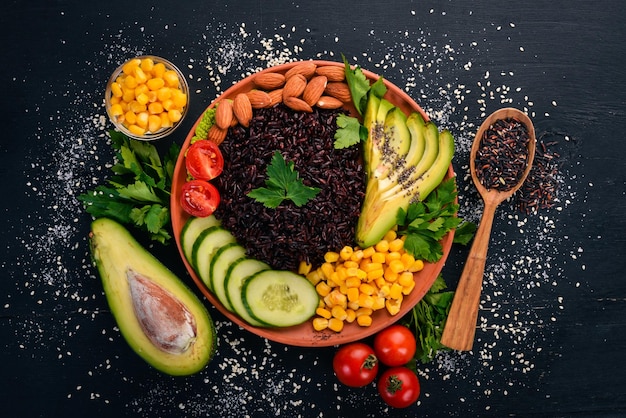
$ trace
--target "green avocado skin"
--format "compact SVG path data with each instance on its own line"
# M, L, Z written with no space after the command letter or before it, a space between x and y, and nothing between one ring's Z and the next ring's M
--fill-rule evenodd
M89 238L91 257L100 277L108 304L122 335L133 350L150 365L161 372L175 376L191 375L200 371L208 364L215 354L217 339L214 323L205 306L195 294L174 274L147 250L141 246L126 228L117 222L107 218L99 218L92 222ZM159 347L147 334L136 312L146 312L136 307L136 299L131 294L130 279L136 274L149 281L151 289L157 289L160 293L169 295L176 306L182 306L191 324L187 329L193 335L185 349L172 352ZM177 330L170 325L161 327L176 335Z

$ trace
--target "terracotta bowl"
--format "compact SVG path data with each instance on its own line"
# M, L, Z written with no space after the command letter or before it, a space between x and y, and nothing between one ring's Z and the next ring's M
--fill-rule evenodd
M179 202L182 186L186 179L184 155L202 115L200 116L190 131L182 147L175 169L171 196L172 224L179 252L194 282L212 304L229 319L240 326L257 335L279 343L296 346L310 347L333 346L355 341L368 337L399 320L417 304L428 291L441 271L450 251L454 233L450 232L442 241L443 249L443 257L436 263L425 263L423 270L415 274L416 287L403 301L399 313L393 316L384 309L374 312L372 326L362 327L355 323L345 325L343 330L339 333L329 330L315 331L312 326L312 322L308 321L300 325L286 328L273 328L255 327L248 324L222 306L215 296L210 292L191 267L183 254L180 239L180 233L189 216L181 208ZM398 87L385 80L388 91L384 97L407 113L415 111L420 112L427 121L428 117L420 106ZM224 98L234 98L237 94L249 91L256 87L252 75L244 79L227 90L208 107L213 107L215 103ZM300 62L293 62L262 70L262 72L275 72L284 73ZM313 61L319 66L330 65L343 67L342 63L326 61ZM369 80L374 81L380 76L366 70L362 70ZM346 103L344 108L354 115L356 111L352 103ZM446 178L454 177L454 172L451 164Z

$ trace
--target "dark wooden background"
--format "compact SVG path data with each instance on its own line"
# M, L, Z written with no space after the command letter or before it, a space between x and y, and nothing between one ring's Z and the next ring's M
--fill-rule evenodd
M0 415L9 417L126 416L166 417L243 416L259 417L376 416L573 416L614 417L626 415L626 296L625 187L626 24L626 2L542 0L519 2L450 0L381 2L291 1L86 2L60 1L7 1L0 16L2 48L0 170L2 184L0 312L1 370ZM108 76L121 61L139 53L152 53L173 60L188 76L192 93L190 114L179 131L157 145L164 148L174 141L182 143L186 131L217 94L253 70L287 59L338 59L343 52L351 61L382 75L408 91L441 126L450 128L458 141L454 163L461 187L461 217L477 222L482 205L467 180L467 154L474 131L484 116L502 106L512 106L529 111L539 135L560 153L557 200L553 208L525 216L510 202L499 208L495 221L474 351L442 354L432 363L420 367L422 388L419 404L407 410L386 410L372 386L358 390L339 386L331 371L332 349L304 349L268 342L234 326L212 309L221 337L214 361L196 377L172 378L152 370L132 352L118 333L89 259L86 237L90 220L76 200L76 195L103 182L113 156L104 136L108 127L101 102ZM468 250L455 247L444 269L444 279L454 288ZM174 248L151 248L173 270L189 281Z

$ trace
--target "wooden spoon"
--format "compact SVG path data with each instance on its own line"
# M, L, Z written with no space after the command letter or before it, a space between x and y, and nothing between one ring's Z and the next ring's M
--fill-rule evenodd
M484 202L484 210L466 263L458 284L441 339L442 344L452 349L459 350L471 350L473 345L477 319L484 272L490 235L496 208L499 204L513 195L522 185L531 169L535 151L536 141L534 127L529 117L519 110L512 108L503 108L491 114L479 127L470 152L470 170L473 182ZM527 165L518 183L508 191L499 191L495 189L487 189L481 183L476 174L475 159L483 134L496 120L512 118L524 124L528 131L529 136Z

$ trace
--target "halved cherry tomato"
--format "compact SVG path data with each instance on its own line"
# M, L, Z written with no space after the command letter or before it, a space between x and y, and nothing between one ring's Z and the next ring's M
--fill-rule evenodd
M382 373L377 385L378 392L383 400L389 405L395 408L405 408L415 403L419 397L420 391L420 384L416 374L409 368L403 366L399 367L394 367L386 370Z
M401 366L406 364L414 357L416 350L416 340L414 335L407 327L398 324L394 324L380 331L375 337L373 347L377 357L384 364L388 366Z
M224 160L221 152L217 144L209 140L200 140L195 142L188 148L185 159L186 168L189 173L194 179L203 180L210 180L218 176L222 172L224 164Z
M348 386L355 387L362 387L372 382L376 377L378 370L378 361L372 348L368 345L364 343L357 342L347 344L341 347L336 353L333 359L333 367L335 374L340 382Z
M220 200L220 196L216 187L210 183L204 180L192 180L183 184L180 202L184 211L193 216L198 217L206 217L212 214L218 207Z

